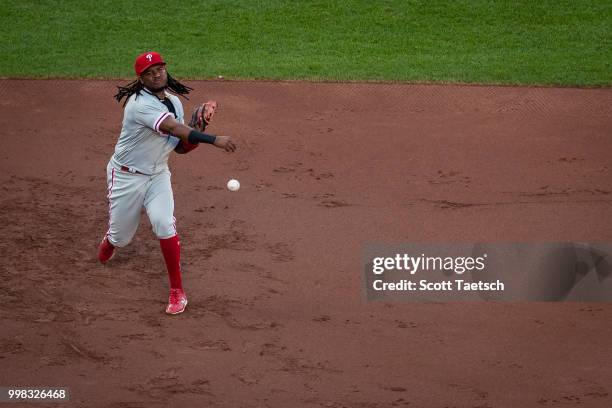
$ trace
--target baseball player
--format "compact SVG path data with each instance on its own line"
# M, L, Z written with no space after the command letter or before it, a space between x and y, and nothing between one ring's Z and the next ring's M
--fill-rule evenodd
M107 166L107 174L109 213L109 227L98 249L98 258L104 265L114 256L116 248L124 247L130 243L138 227L142 207L145 208L155 234L159 240L169 277L170 291L167 314L177 314L183 312L187 304L187 298L182 286L180 263L180 246L174 216L174 202L168 160L170 153L186 154L203 142L232 153L237 148L229 137L209 135L203 132L217 108L216 102L210 101L195 109L188 127L184 123L184 111L180 100L174 93L184 97L192 89L173 79L166 70L166 63L158 52L146 52L136 58L134 66L137 79L119 90L115 97L119 103L125 97L122 128L113 154Z

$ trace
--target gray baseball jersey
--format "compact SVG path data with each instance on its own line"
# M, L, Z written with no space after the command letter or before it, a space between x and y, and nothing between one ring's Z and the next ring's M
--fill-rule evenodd
M173 136L165 134L158 129L160 125L171 113L167 107L154 95L144 90L138 95L134 94L129 99L125 107L122 128L111 162L115 168L119 169L123 166L129 167L131 171L137 171L148 175L157 174L168 169L168 157L180 140ZM166 92L166 96L172 103L176 112L175 118L179 123L184 123L184 114L183 107L178 97Z

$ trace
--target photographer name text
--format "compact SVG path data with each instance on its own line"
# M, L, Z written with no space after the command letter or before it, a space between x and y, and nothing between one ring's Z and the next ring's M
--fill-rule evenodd
M504 291L504 283L499 280L493 282L477 281L466 281L461 279L440 281L433 282L423 279L417 282L404 279L397 282L385 282L381 280L374 280L372 284L374 290L379 291Z

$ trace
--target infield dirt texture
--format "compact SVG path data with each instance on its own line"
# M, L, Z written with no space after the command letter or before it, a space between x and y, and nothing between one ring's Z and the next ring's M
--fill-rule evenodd
M168 281L160 251L145 215L135 241L105 267L95 260L96 249L107 223L105 168L119 133L123 108L113 100L114 86L125 81L0 81L2 100L1 219L0 386L68 386L74 407L509 407L612 406L611 303L431 304L367 303L362 299L361 248L365 241L406 242L476 242L612 241L612 90L264 82L186 82L195 88L191 101L213 98L221 105L210 132L234 136L240 149L232 156L204 146L186 156L171 158L178 230L182 237L184 280L190 302L183 316L164 315ZM235 194L223 188L230 177L239 179L243 187Z

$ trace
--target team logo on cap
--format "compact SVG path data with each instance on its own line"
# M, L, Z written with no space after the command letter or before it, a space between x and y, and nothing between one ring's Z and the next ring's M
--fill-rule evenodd
M146 57L149 61L152 61L152 54L147 54Z

